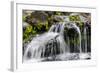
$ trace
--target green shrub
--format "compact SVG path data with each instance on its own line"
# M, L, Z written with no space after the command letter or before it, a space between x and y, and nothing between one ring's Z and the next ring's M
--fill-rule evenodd
M71 15L73 16L69 16L69 20L72 21L81 21L80 17L78 16L80 15Z

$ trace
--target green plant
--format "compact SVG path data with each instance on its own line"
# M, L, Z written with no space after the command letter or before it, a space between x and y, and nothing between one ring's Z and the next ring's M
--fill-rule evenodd
M80 17L78 16L80 15L71 15L70 17L69 15L69 20L72 21L81 21Z
M36 31L32 29L34 28L30 25L29 27L28 25L23 33L23 39L24 41L30 39L30 35L31 36L36 34Z

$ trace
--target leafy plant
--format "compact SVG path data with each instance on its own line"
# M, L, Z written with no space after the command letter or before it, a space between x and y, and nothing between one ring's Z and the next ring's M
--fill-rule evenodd
M29 27L28 25L23 33L23 39L26 40L30 39L30 35L31 36L36 34L36 31L32 29L34 28L30 25Z
M80 17L78 16L80 15L71 15L70 17L69 15L69 20L72 21L81 21Z

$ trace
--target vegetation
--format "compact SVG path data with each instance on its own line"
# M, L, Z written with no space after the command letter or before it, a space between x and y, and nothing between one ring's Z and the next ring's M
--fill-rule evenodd
M33 11L23 10L23 17L22 15L23 24L26 23L27 23L27 26L23 27L23 38L24 42L28 42L28 41L32 39L30 38L37 36L35 35L41 34L46 32L50 29L51 25L52 25L57 22L62 22L63 20L59 18L54 17L56 16L69 16L69 21L72 21L73 23L73 21L77 23L77 26L79 26L82 32L82 28L84 27L83 23L84 24L80 17L78 16L80 15L69 15L73 13L71 12L61 12L55 11L57 12L49 11ZM71 34L73 34L72 32ZM73 40L72 42L74 42Z

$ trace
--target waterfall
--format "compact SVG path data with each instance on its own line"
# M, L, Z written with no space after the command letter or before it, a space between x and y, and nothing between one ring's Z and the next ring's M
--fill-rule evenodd
M79 47L80 53L82 53L81 42L81 32L79 28L79 27L74 24L73 23L74 27L74 29L75 27L79 35Z
M83 31L83 33L84 37L83 35L84 39L84 51L85 53L90 52L90 51L91 42L90 44L91 39L91 35L90 37L91 33L90 28L90 24L86 23L85 24Z
M84 46L85 52L87 52L87 37L86 26L84 29L84 36L85 46L84 44L85 48Z
M48 44L46 43L52 39L53 39L59 34L51 32L49 33L45 33L39 36L33 38L31 42L30 42L26 48L24 55L24 59L35 58L41 58L41 53L45 51L46 50L46 46L44 45Z
M26 59L33 58L37 58L46 57L53 56L57 54L59 51L59 54L63 54L68 52L69 49L70 51L69 43L67 45L64 39L64 28L67 27L69 29L73 28L77 31L79 36L79 42L80 40L79 45L79 49L81 54L81 34L80 30L78 26L77 27L75 23L59 22L61 23L58 23L54 25L53 24L48 32L33 38L30 44L28 45L26 50L24 56ZM68 39L67 33L65 37L67 37ZM68 41L69 42L69 38Z
M68 22L68 24L67 22L65 26L69 29L73 29L77 31L79 38L79 46L78 44L80 53L82 52L81 43L81 32L78 26L73 22ZM72 39L74 40L76 38L73 37ZM69 41L68 43L70 45ZM69 36L68 39L69 40ZM75 42L74 44L76 44ZM76 34L76 33L75 32L75 34ZM75 35L74 34L74 36L75 36Z
M60 42L60 48L62 53L68 52L68 47L66 43L65 44L64 36L64 32L65 22L60 22L58 23L54 24L56 25L52 25L49 31L50 32L52 32L59 33L59 37L57 38Z
M83 52L82 48L83 50L83 47L81 47L82 38L81 31L79 27L80 26L77 26L75 22L58 22L60 23L56 22L58 23L53 24L50 28L48 32L42 34L35 37L33 37L32 41L27 45L28 46L24 48L26 48L24 53L23 58L27 60L35 58L34 59L50 58L51 58L55 59L57 56L58 55L69 53L82 53ZM84 27L84 31L83 32L84 36L83 37L85 46L84 44L84 47L86 53L87 51L88 44L87 37L87 29L89 28ZM69 34L72 34L68 31L70 30L73 30L74 31L72 35L69 36ZM72 44L70 40L71 40L75 43ZM69 52L71 51L72 48L73 50L73 52ZM66 29L64 28L67 28L67 31ZM77 37L78 39L78 40L76 39ZM79 41L78 43L76 42ZM64 31L66 30L66 32ZM77 51L78 49L78 52Z

